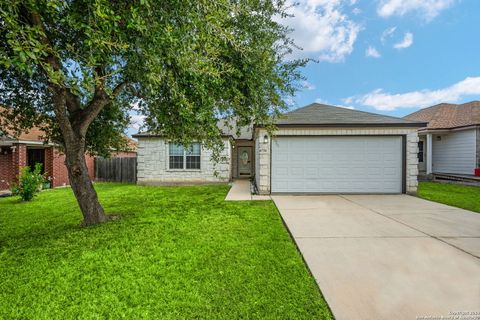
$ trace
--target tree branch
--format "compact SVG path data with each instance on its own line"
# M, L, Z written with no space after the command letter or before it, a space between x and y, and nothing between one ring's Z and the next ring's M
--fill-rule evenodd
M79 127L81 132L86 132L87 128L91 123L98 115L105 106L111 102L120 94L123 89L127 84L127 81L122 81L114 88L111 95L110 95L105 91L103 86L96 86L94 96L88 106L83 110L81 120L79 123Z
M74 100L71 93L63 86L49 80L49 88L54 96L53 98L55 114L59 123L60 128L66 140L73 139L73 131L65 107L66 104L71 105L72 111L77 107L76 101L73 103L67 103L67 99L71 102ZM46 31L42 18L37 12L30 12L30 23L34 26L39 28L42 34L39 41L51 50L42 61L49 66L56 72L61 71L61 64L58 58L52 53L53 49L51 42L48 37ZM43 68L42 68L47 75L48 79L48 72Z

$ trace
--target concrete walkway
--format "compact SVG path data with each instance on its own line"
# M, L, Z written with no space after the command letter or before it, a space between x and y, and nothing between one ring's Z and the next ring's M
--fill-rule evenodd
M247 179L237 179L232 182L232 186L230 190L225 199L227 201L235 201L256 200L271 200L270 196L266 196L254 195L251 194L251 182Z
M348 195L342 196L327 195L323 196L272 196L282 216L337 320L349 319L418 319L422 317L449 316L453 312L470 312L478 318L480 309L480 214L404 195Z

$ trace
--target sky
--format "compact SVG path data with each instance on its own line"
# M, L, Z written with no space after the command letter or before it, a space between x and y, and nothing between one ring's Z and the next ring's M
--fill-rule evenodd
M296 17L288 18L283 22L295 30L290 35L303 50L294 53L294 57L305 57L317 59L319 63L309 63L303 70L306 80L293 100L292 110L314 102L324 103L395 116L403 116L422 108L443 102L462 103L480 99L480 0L301 0L289 11Z
M289 12L293 16L280 21L294 30L290 35L303 50L296 51L290 58L311 58L317 60L308 64L302 71L306 79L301 85L302 89L292 98L290 110L316 102L346 107L354 109L401 117L423 108L444 102L462 103L480 99L480 0L288 0ZM143 117L135 115L129 134L136 133Z

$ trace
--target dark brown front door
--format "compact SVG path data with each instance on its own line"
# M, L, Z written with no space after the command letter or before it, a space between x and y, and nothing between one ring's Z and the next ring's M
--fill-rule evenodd
M44 173L45 167L45 150L43 149L27 149L27 163L31 170L34 170L36 162L42 164L42 169L41 173Z

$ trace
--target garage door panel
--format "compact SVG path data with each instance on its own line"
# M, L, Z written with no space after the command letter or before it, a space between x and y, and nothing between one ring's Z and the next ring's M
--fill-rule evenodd
M402 193L402 138L393 136L387 137L373 136L351 137L346 136L338 137L279 137L272 141L272 192L286 192L347 193Z

